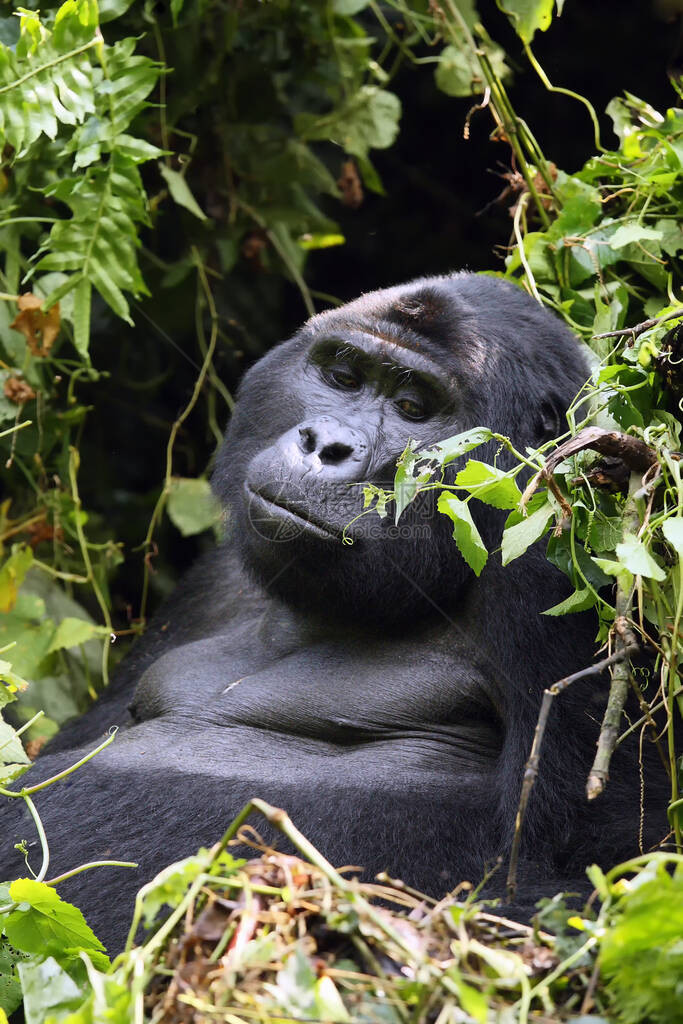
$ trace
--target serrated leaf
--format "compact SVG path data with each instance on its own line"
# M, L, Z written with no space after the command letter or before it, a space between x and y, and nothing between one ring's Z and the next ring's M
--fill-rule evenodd
M185 478L174 478L171 483L167 509L170 519L184 536L192 536L211 528L220 522L222 513L220 502L215 496L208 481L203 479Z
M476 427L452 436L427 449L423 450L419 453L421 459L437 460L441 465L445 465L457 458L491 439L493 435L488 428Z
M666 539L676 551L680 559L683 559L683 516L672 516L662 524L662 531Z
M644 544L635 535L631 534L624 537L624 540L617 545L616 550L617 559L626 569L634 575L639 575L659 581L666 579L666 574L653 558Z
M576 591L564 600L541 613L550 616L559 616L572 613L576 613L590 609L596 603L597 599L593 591L589 588L583 588Z
M45 954L49 951L58 951L65 947L101 950L105 948L86 923L82 913L78 908L62 900L56 891L44 883L25 878L13 881L10 886L10 898L20 906L3 920L6 937L11 944L23 952Z
M488 552L473 520L468 505L450 493L445 491L440 494L438 501L438 510L448 516L453 523L453 536L460 552L467 563L479 577L488 559Z
M522 521L504 530L502 538L502 564L506 565L520 556L543 535L554 513L551 504L547 502Z
M171 195L176 203L189 211L196 217L202 221L207 221L208 219L200 207L189 188L184 176L168 167L164 163L159 163L158 166L161 174L168 186Z
M478 499L499 509L512 509L517 507L522 497L521 492L515 481L502 470L476 460L470 459L466 467L457 474L455 483L472 494Z

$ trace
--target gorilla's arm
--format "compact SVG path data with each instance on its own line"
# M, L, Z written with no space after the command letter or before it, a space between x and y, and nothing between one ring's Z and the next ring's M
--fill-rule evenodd
M182 577L173 593L154 615L146 632L133 643L131 650L117 668L109 685L92 708L85 714L67 722L46 749L45 753L53 753L96 741L110 726L125 727L133 723L128 710L138 681L147 667L168 651L198 639L217 634L231 627L238 618L258 616L267 600L246 576L232 545L229 539L213 550L207 551Z

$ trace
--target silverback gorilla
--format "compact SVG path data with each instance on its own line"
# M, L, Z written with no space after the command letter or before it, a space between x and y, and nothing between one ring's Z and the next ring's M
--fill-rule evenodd
M332 862L388 872L439 896L464 877L476 882L510 844L520 787L543 687L592 661L595 624L591 617L544 618L541 613L568 595L568 583L536 547L503 571L495 553L477 580L459 554L447 519L436 512L429 493L411 505L397 527L373 514L359 519L362 481L391 484L397 459L410 437L427 445L480 424L511 437L517 449L536 445L559 432L566 407L589 374L576 341L561 323L518 288L493 278L460 273L378 291L312 318L293 338L269 352L245 376L212 483L228 511L228 540L196 564L124 662L108 693L81 719L67 726L27 778L48 778L83 756L111 724L122 727L114 743L83 768L35 798L52 848L51 876L87 861L114 857L139 862L139 870L101 869L86 872L59 887L62 895L78 904L112 952L123 944L136 890L166 864L215 841L246 801L257 795L283 808ZM621 745L607 792L593 810L581 794L594 746L605 686L594 678L567 690L552 713L539 778L529 806L524 845L531 897L581 874L585 863L632 853L638 832L637 757ZM0 879L27 873L14 843L25 837L37 859L34 825L15 800L0 809ZM477 502L478 527L491 552L499 545L504 514ZM352 545L341 542L348 524Z

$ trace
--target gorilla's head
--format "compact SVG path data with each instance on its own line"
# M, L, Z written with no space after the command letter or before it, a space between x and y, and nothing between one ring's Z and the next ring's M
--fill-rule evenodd
M268 588L292 602L331 614L397 621L455 601L471 573L452 540L449 520L437 513L432 495L420 495L395 527L392 516L357 518L363 507L362 484L372 482L391 490L397 459L410 439L428 445L479 424L510 437L517 447L536 446L560 431L566 408L587 377L587 368L576 341L563 324L517 287L495 278L459 273L369 293L343 307L315 316L291 339L270 352L248 372L216 469L213 487L231 509L232 527L246 564ZM500 536L501 514L481 507L474 512L484 541L495 547Z

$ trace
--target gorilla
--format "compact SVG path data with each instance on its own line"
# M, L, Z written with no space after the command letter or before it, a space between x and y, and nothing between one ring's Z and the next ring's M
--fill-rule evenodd
M256 795L284 809L332 863L361 865L370 876L381 870L437 897L465 878L475 883L509 850L524 769L544 687L592 662L596 624L589 613L556 619L541 614L569 594L568 580L545 560L541 544L503 570L498 552L505 513L473 501L473 516L491 555L478 579L462 558L430 491L417 496L395 527L392 517L360 516L363 482L392 486L396 462L409 439L428 446L471 427L486 426L511 438L518 451L558 435L568 405L589 375L584 356L569 329L521 290L499 279L462 272L377 291L311 318L294 337L270 351L245 374L212 482L226 509L227 539L192 568L123 663L109 690L85 716L67 726L25 778L31 783L50 777L85 755L111 724L121 728L114 742L85 766L34 797L51 846L50 877L93 859L137 860L138 870L107 868L88 871L59 886L113 951L123 946L136 890L164 866L217 840L243 805ZM606 794L589 807L582 794L607 688L594 678L574 685L555 703L525 824L523 869L531 899L574 879L591 860L613 862L636 851L639 821L637 744L620 746ZM20 800L0 806L0 879L27 873L15 843L24 837L38 860L35 828ZM497 455L495 443L480 458Z

